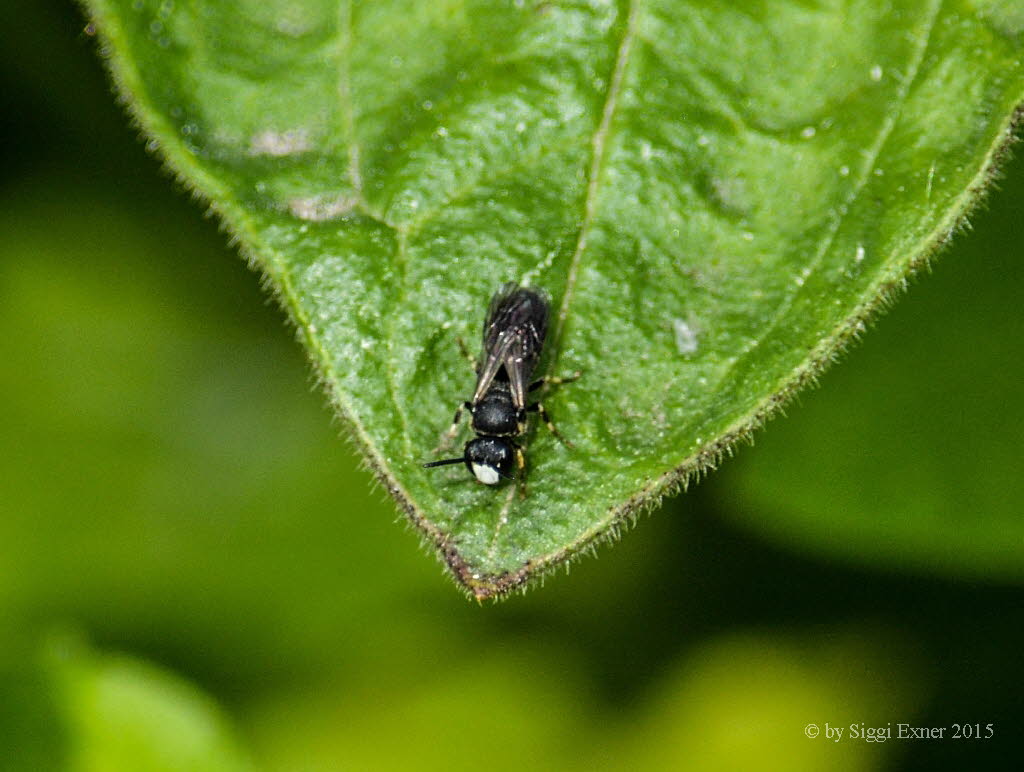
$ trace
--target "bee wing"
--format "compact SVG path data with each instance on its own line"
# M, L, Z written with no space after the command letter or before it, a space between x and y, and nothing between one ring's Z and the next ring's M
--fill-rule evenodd
M515 305L514 300L516 295L522 289L516 282L507 282L501 286L491 299L483 327L483 335L485 351L490 347L492 331L496 326L500 329L503 325L502 321L507 315L510 307Z
M505 352L503 361L509 378L513 402L516 406L522 408L526 408L526 396L531 375L536 366L540 351L540 346L533 343L536 338L536 332L532 326L521 328L520 334L516 335ZM541 344L544 338L539 338Z
M545 295L539 290L521 287L514 283L507 283L493 296L483 331L483 364L479 373L474 401L481 399L503 366L510 382L514 403L520 407L525 407L529 379L538 361L546 332L549 304Z
M508 351L514 342L513 335L496 336L496 343L491 349L485 348L484 352L485 356L479 372L476 388L472 401L475 403L481 400L508 358Z

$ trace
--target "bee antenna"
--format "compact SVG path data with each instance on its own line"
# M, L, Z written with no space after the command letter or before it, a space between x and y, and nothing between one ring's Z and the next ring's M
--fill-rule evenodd
M462 463L465 463L465 457L460 457L458 458L448 459L431 462L423 464L423 468L430 468Z

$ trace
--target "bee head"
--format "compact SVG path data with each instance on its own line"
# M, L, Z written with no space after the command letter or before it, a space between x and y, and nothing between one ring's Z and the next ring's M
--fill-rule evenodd
M463 457L441 460L424 464L424 468L429 468L464 463L478 481L488 485L496 485L502 478L514 479L512 474L517 452L516 446L510 440L500 437L482 436L469 441L466 445Z
M512 479L512 472L515 461L515 452L511 443L503 438L497 437L481 436L470 441L466 444L464 458L466 465L479 482L493 486L498 483L501 478Z

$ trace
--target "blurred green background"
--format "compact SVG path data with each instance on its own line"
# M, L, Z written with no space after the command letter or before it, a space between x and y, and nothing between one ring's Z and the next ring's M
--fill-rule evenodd
M146 150L114 100L78 7L58 0L11 0L0 61L0 111L4 125L0 204L0 769L147 770L523 769L992 769L1018 762L1024 676L1024 533L1019 453L1024 436L1020 296L1024 250L1024 162L1010 163L998 192L955 245L834 371L717 473L541 589L496 605L476 606L458 592L355 458L282 317L213 222ZM873 742L850 737L850 724L895 729L897 723L947 728L944 739ZM991 739L952 739L952 725L993 724ZM839 742L824 738L825 723L845 729Z

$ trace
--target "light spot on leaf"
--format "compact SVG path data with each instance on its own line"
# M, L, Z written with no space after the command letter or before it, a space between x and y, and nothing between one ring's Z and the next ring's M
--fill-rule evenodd
M251 137L249 147L249 154L253 156L263 156L280 157L300 154L310 151L312 147L308 132L302 128L281 132L270 130L264 130Z
M349 195L340 195L338 196L316 196L290 199L288 203L289 211L296 217L307 221L318 222L341 218L351 212L358 202L357 196Z
M696 328L686 321L677 318L672 320L672 324L676 346L679 353L685 356L691 356L697 352L699 346L698 341L698 334Z

